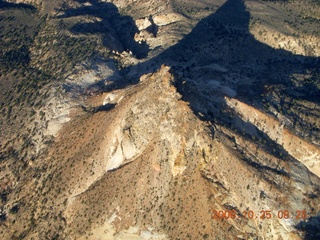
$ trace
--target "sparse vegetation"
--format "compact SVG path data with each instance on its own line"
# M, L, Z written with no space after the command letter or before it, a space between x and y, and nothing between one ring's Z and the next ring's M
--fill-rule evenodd
M265 221L247 219L243 211L258 213L266 206L295 212L296 208L307 209L311 216L316 216L320 193L316 168L303 159L310 152L317 155L319 144L319 73L316 60L317 46L306 42L308 34L318 38L316 14L319 8L314 1L308 0L302 5L297 1L245 1L228 1L220 7L222 1L150 1L137 1L125 6L118 0L113 3L122 5L119 9L108 1L65 1L55 9L44 5L34 8L29 5L13 4L4 8L0 5L0 82L3 93L0 97L0 123L1 131L0 154L0 233L3 239L55 239L82 238L93 239L97 236L118 237L122 234L151 235L166 239L182 239L275 238L269 226L275 226L280 234L288 234L276 218ZM140 45L156 47L159 37L169 48L148 49L141 58L129 53L138 44L134 39L138 32L133 20L166 16L169 8L178 19L158 27L157 35L143 41ZM91 90L97 86L85 83L81 91L76 89L81 73L89 71L89 78L103 78L100 83L108 92ZM238 219L213 219L213 211L236 211ZM112 57L118 61L114 75L107 74L102 77L100 63L110 72ZM297 56L298 49L290 47L294 40L298 38L297 45L306 51L306 56ZM255 9L256 5L273 14L262 16ZM64 112L64 103L73 101L72 109ZM52 109L61 109L62 114L58 116L49 114ZM262 27L274 24L274 33ZM55 136L47 132L62 126ZM96 65L91 63L95 58L104 59ZM121 46L128 46L126 53L120 53ZM290 16L284 22L281 13ZM301 237L294 230L290 236ZM118 50L110 54L110 48ZM274 42L279 49L271 47Z

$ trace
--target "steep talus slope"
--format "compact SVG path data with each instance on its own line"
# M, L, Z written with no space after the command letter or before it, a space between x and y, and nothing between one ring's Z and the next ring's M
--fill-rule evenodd
M227 99L227 102L230 107L236 110L243 120L244 121L248 121L254 125L260 130L267 134L270 138L278 144L283 146L284 150L285 150L292 156L296 159L300 161L309 168L309 170L319 177L320 177L320 152L319 148L296 136L286 129L284 128L284 124L279 121L274 119L251 107L235 99Z

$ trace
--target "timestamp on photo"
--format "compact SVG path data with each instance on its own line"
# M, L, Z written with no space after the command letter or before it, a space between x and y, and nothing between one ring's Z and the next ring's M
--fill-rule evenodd
M271 210L260 210L259 212L255 212L251 210L240 212L235 211L237 210L212 210L212 219L220 220L225 219L241 219L245 218L250 219L262 219L262 220L274 218L283 219L287 219L291 218L303 220L307 218L308 218L306 210L297 210L293 213L292 213L287 210L280 210L276 212L272 212Z

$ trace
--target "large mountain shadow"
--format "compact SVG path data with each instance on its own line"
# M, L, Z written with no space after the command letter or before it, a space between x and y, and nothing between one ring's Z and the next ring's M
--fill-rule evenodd
M247 10L243 0L227 0L217 11L200 21L193 30L176 44L154 57L136 65L124 68L122 72L126 82L118 81L105 87L107 91L138 83L141 75L154 72L163 64L170 66L177 79L175 83L183 99L188 102L196 115L203 120L214 121L219 121L224 124L233 121L224 100L225 96L234 97L263 111L263 101L272 101L264 96L267 86L276 87L280 96L288 96L294 99L302 99L318 103L320 102L319 77L320 62L318 57L309 57L298 55L282 49L276 49L256 40L249 30L250 14ZM78 16L89 16L98 17L101 21L77 24L70 30L75 33L101 33L104 38L105 46L118 51L129 50L139 58L147 57L148 47L145 43L140 44L134 41L134 35L138 30L132 18L127 16L122 16L114 4L92 0L88 1L82 0L76 2L87 4L75 9L66 9L60 18ZM292 79L293 74L303 74L308 72L314 78L297 86Z
M97 0L91 0L87 1L81 0L75 0L79 3L87 3L77 8L69 8L65 10L63 14L58 17L61 18L67 18L79 16L95 17L97 20L86 23L76 23L70 30L71 32L77 34L81 33L84 34L101 34L103 37L103 44L109 49L121 52L124 51L131 51L134 56L139 59L147 56L149 49L148 45L144 42L137 43L134 39L134 35L139 31L132 17L126 16L122 16L119 12L118 8L113 4L108 2L101 2ZM63 8L59 10L63 10Z
M176 44L154 58L124 70L130 80L128 84L137 83L142 74L153 72L163 64L170 66L177 77L176 84L184 99L189 102L195 113L201 112L204 120L211 120L214 115L219 115L224 108L223 101L224 96L235 97L251 105L253 104L260 108L262 99L260 95L264 93L266 85L279 85L279 89L285 94L295 98L303 98L312 102L318 102L320 93L314 82L310 82L306 85L295 87L291 78L294 73L301 74L308 72L315 73L319 70L320 62L317 57L308 57L297 55L282 49L275 49L256 40L249 30L250 14L242 0L228 0L214 13L201 20L192 31Z

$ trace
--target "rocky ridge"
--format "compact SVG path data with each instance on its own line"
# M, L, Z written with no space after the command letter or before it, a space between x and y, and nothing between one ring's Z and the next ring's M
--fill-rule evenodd
M303 91L317 85L316 65L306 65L310 62L314 63L318 55L317 42L307 44L296 52L311 57L293 56L296 47L292 45L276 51L276 40L268 36L262 40L257 37L258 25L250 28L248 8L253 18L257 16L253 4L257 1L246 1L245 5L235 0L229 0L224 4L220 1L202 1L196 6L187 1L156 1L148 8L148 1L132 1L130 5L123 1L114 1L115 5L103 5L104 1L69 1L65 8L52 10L48 25L42 28L31 50L31 66L36 69L56 69L63 74L61 82L51 83L41 88L39 96L47 95L44 104L36 109L28 128L34 129L28 136L34 143L28 146L18 137L1 142L1 185L0 230L5 239L116 239L226 239L230 238L247 239L301 239L310 234L317 234L315 227L319 221L319 136L317 128L319 112L318 102ZM63 63L55 63L53 53L45 39L47 35L54 34L53 45L58 46L64 33L75 38L100 39L93 56L68 67ZM69 14L68 8L96 9L94 4L113 10L120 22L132 23L136 32L127 39L114 38L112 44L104 45L104 34L86 32L86 24L103 24L110 28L109 20L102 15L95 17ZM139 41L149 47L148 57L138 59L133 48L125 50L122 45L138 46ZM238 217L234 219L215 219L214 211L234 210ZM220 18L237 6L239 16L221 23ZM81 21L77 32L70 26L74 20ZM265 219L258 215L269 210L273 218ZM287 210L291 218L279 218L279 212ZM308 221L295 216L305 209ZM281 67L269 63L271 58L284 63ZM259 1L259 7L273 6L270 2ZM63 23L67 24L62 32L54 29ZM15 129L11 127L4 131L8 137ZM232 24L237 18L244 20L244 24ZM99 44L110 47L110 56ZM249 55L246 46L248 42L253 46ZM256 215L251 219L246 215L250 210ZM124 13L131 14L132 18L123 17ZM290 37L280 29L275 29L280 33ZM316 33L309 39L317 39ZM117 12L115 6L119 7L121 14ZM314 50L307 53L308 46ZM75 40L71 43L82 45ZM67 40L67 46L73 45Z

